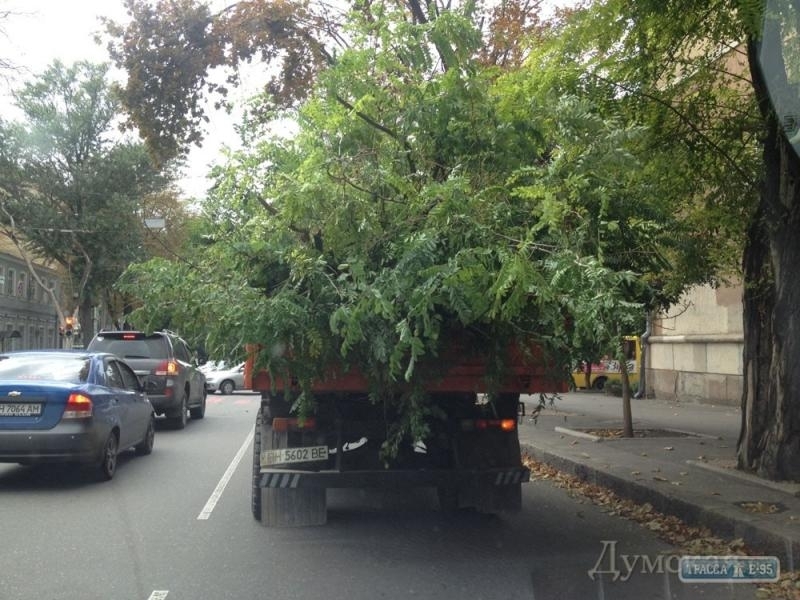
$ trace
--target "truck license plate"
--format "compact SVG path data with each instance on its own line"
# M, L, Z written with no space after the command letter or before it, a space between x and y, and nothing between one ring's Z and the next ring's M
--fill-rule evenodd
M327 460L328 456L328 446L316 446L314 447L307 447L285 448L262 451L260 459L260 463L262 467L273 466L271 465Z

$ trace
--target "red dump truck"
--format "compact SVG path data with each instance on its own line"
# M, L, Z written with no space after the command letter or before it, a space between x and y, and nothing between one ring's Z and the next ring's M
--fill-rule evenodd
M519 415L525 413L519 394L566 391L566 382L556 377L537 351L522 352L511 346L502 377L488 376L487 358L470 348L460 346L438 359L425 387L429 399L430 433L425 439L409 440L399 445L388 462L381 451L396 416L385 403L375 403L370 399L368 378L356 370L330 369L327 376L313 382L314 414L302 420L292 413L289 400L298 383L290 377L273 377L265 370L256 370L258 347L251 347L245 368L245 386L261 393L261 406L256 418L253 457L252 488L252 513L265 526L321 525L327 521L326 488L409 487L435 487L443 510L473 507L486 512L520 509L522 483L529 481L529 471L522 465L517 426Z

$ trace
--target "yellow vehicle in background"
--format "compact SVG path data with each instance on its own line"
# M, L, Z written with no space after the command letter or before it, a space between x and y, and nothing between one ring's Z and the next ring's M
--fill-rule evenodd
M621 372L619 360L607 356L589 365L583 361L572 374L572 378L575 388L602 390L608 382L621 382ZM638 386L641 361L641 345L639 336L626 336L623 340L623 347L631 388L634 389ZM587 384L587 370L589 379Z

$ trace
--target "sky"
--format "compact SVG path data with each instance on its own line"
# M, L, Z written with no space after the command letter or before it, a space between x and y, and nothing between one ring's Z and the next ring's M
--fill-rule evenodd
M9 13L4 19L0 19L0 58L18 67L10 81L0 80L0 114L7 118L15 118L8 93L10 89L44 71L53 60L58 59L67 64L82 60L105 62L109 60L105 48L94 43L94 34L102 29L98 16L106 16L118 21L125 21L126 14L121 0L0 0L0 14ZM210 164L223 161L220 149L225 143L237 140L232 121L227 115L219 114L212 121L214 129L209 131L202 148L193 150L189 157L187 173L177 184L188 198L203 197L209 185L206 175Z
M11 82L0 79L0 116L15 118L8 93L10 89L44 71L49 64L57 58L67 65L82 59L98 62L109 61L104 47L95 43L94 35L102 29L98 16L109 17L116 21L126 21L126 14L121 0L0 0L0 16L7 12L6 18L0 18L0 58L19 67ZM212 129L208 130L202 148L193 149L189 156L186 174L177 184L188 198L203 198L210 182L205 178L212 164L224 162L221 150L224 146L237 147L238 139L234 129L236 118L218 111L211 119ZM212 0L210 4L221 8L228 4L228 0ZM575 0L551 0L548 4L574 4ZM121 80L125 74L117 73Z

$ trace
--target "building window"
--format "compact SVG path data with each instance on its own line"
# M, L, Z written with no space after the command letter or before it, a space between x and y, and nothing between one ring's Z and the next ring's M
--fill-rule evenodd
M24 299L28 299L27 278L27 273L21 272L18 275L17 287L16 292L17 297Z
M0 266L0 294L5 294L5 268L4 266Z
M6 282L6 294L9 296L14 296L15 292L15 283L16 285L15 276L15 271L9 267L7 274Z

